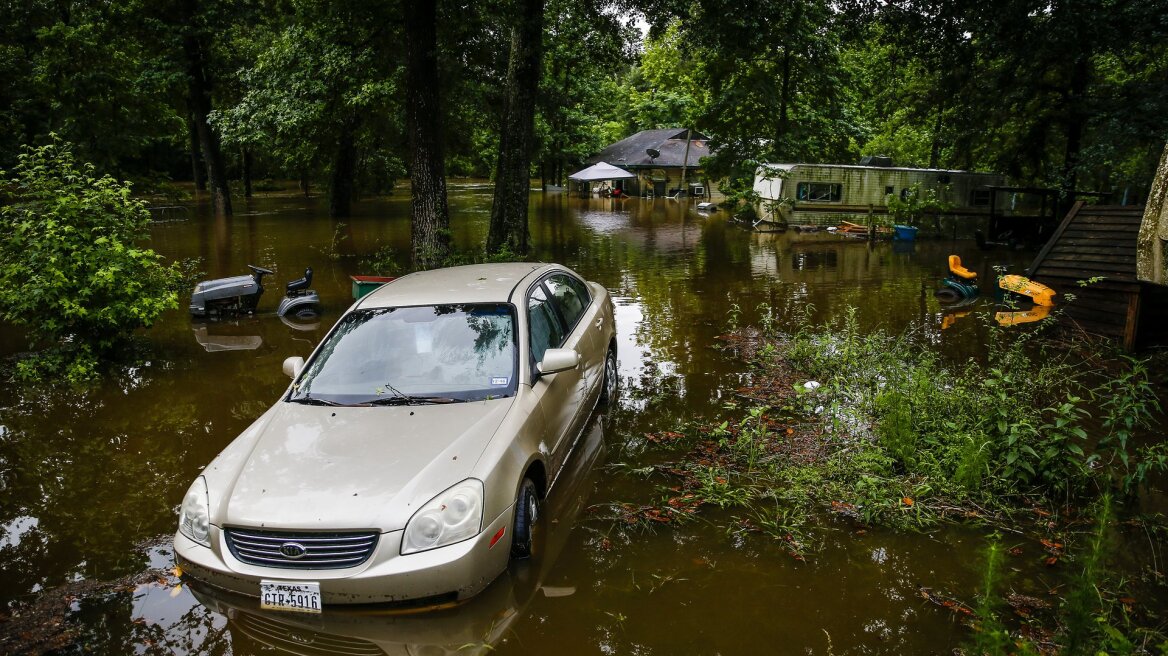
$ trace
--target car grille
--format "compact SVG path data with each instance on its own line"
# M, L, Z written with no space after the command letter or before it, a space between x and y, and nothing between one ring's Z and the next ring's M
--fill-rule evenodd
M310 656L385 656L385 652L373 643L357 638L325 634L293 626L265 617L257 616L247 613L238 613L234 619L236 628L256 641L296 654Z
M370 557L376 546L379 534L375 531L335 533L284 532L229 528L225 532L228 547L233 556L240 561L251 565L295 569L337 569L354 567L363 563Z

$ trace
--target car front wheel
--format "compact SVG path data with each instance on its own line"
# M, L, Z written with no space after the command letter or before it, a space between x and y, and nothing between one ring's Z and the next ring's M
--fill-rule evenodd
M514 530L511 551L511 558L527 558L532 555L533 547L533 528L540 515L541 505L537 488L531 479L524 478L516 500Z
M600 408L611 408L615 403L618 390L618 374L616 353L615 348L610 347L606 356L602 384L601 395L599 401Z

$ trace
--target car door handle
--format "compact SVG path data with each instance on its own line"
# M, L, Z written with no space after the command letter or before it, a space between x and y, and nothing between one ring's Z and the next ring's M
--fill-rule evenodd
M599 330L603 328L604 318L603 316L599 317L595 320L595 327Z

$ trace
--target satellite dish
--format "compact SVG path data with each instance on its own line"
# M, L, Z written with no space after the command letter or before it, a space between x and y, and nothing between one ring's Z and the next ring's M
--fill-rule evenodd
M660 153L657 149L649 148L645 151L651 159L655 159L660 157Z

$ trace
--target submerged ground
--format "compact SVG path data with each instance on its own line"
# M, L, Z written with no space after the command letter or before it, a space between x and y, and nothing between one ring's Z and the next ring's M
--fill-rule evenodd
M646 470L677 455L655 448L662 435L699 421L719 421L751 376L747 365L717 345L732 319L744 325L772 320L781 325L809 313L812 323L832 322L854 306L859 328L913 331L947 358L979 358L987 334L975 311L942 330L945 314L931 294L952 252L987 277L995 264L1020 273L1033 254L1013 252L980 253L971 242L866 243L823 235L754 234L677 201L575 199L563 194L532 195L534 258L563 263L611 289L617 302L622 401L615 411L594 421L549 504L542 558L505 576L464 607L427 614L328 614L320 621L256 614L247 600L215 598L179 585L170 570L169 540L181 496L199 469L279 396L288 383L279 366L288 355L306 355L351 301L349 275L368 272L365 258L382 248L409 249L409 200L404 196L362 202L351 220L329 221L322 200L275 193L243 202L230 222L211 219L201 208L167 213L152 229L154 248L169 258L198 258L207 278L241 274L249 263L277 270L257 316L224 323L194 324L180 307L140 339L138 358L96 391L0 387L0 584L0 646L17 644L101 653L270 653L273 647L300 653L612 653L616 654L859 653L947 653L967 640L970 633L946 599L973 600L979 579L985 530L948 526L917 533L864 528L848 517L826 515L814 553L795 554L785 542L748 529L734 509L704 511L692 522L626 521L615 508L661 505L659 481L646 480ZM299 277L309 265L327 310L318 325L287 326L272 314L283 282ZM483 243L489 214L489 186L452 185L451 204L456 245L469 249ZM1060 573L1046 564L1050 549L1026 540L1008 540L1007 585L1027 589L1060 586ZM8 357L24 347L20 334L0 330L0 353Z

